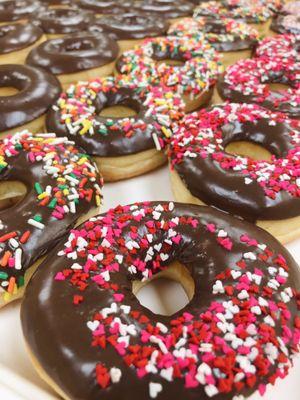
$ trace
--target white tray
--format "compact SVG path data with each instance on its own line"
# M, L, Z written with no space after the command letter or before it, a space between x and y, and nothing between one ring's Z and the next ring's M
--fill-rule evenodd
M32 367L25 348L20 325L19 315L20 303L16 302L0 310L0 400L53 400L58 398L55 394L38 376ZM113 206L139 201L150 200L173 200L168 176L167 167L146 175L122 182L106 185L104 191L104 211ZM300 396L299 382L300 372L300 359L298 358L289 376L284 381L278 381L275 387L269 387L264 400L299 400ZM178 299L179 303L184 300L184 293L179 291L180 286L175 283L166 287L145 289L140 299L144 303L148 303L156 296L156 309L161 311ZM300 265L300 240L287 246ZM165 304L159 295L167 290L167 296L163 297L171 299L170 304ZM251 396L251 400L261 399L260 395L256 394Z

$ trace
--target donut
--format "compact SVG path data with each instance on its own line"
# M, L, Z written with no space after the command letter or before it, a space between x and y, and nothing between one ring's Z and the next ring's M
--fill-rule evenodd
M0 65L0 137L21 131L27 129L35 133L41 131L44 125L45 114L50 107L57 99L61 91L61 87L57 79L46 71L26 65L8 64Z
M166 162L165 154L161 150L164 146L165 142L172 132L172 125L183 115L183 105L179 96L167 88L159 87L150 87L143 82L133 81L129 83L118 78L108 77L71 86L61 97L48 113L46 123L46 130L50 132L54 131L60 135L70 137L90 155L94 158L100 169L105 181L114 181L140 175L156 168ZM137 115L130 117L126 116L122 118L122 110L119 106L126 106L136 111ZM115 106L114 114L106 115L100 114L105 108Z
M28 22L29 17L35 13L41 8L41 3L37 0L2 0L0 3L0 25L5 24L16 21L21 22Z
M65 399L112 399L137 397L142 400L149 399L243 399L258 390L263 395L268 384L286 376L299 349L299 299L300 277L298 266L286 249L265 231L224 213L206 207L168 202L154 203L150 202L118 207L90 220L77 229L73 229L66 240L53 250L33 277L27 289L21 308L23 334L34 366L41 376ZM190 300L189 304L172 316L155 314L141 305L134 294L152 279L167 277L182 284Z
M84 33L82 32L67 35L63 37L49 40L34 48L28 55L26 59L26 64L36 67L42 68L55 75L61 83L63 88L67 88L69 85L78 81L83 81L97 77L110 75L114 71L115 60L119 52L119 48L116 42L106 34L102 34L94 35L88 32Z
M23 64L29 51L35 46L41 43L47 39L43 34L43 31L37 27L29 23L25 24L19 24L15 23L13 24L0 25L0 64L18 63Z
M257 43L259 35L256 29L240 21L229 18L214 19L205 17L198 17L197 19L189 18L184 18L179 21L172 24L168 32L168 35L173 36L193 36L205 33L205 39L222 55L222 62L225 67L232 64L240 59L251 57L253 47Z
M125 0L121 2L117 0L77 0L77 5L81 8L93 11L98 16L109 14L121 14L128 11L132 8L133 2L130 0Z
M93 33L103 32L106 33L115 40L117 40L120 48L120 54L142 43L143 39L151 37L164 36L166 33L169 26L168 22L159 16L147 15L137 12L129 12L127 13L123 13L119 15L108 15L98 18L87 30Z
M217 87L219 94L222 99L227 99L233 102L238 102L255 103L275 111L285 112L292 118L300 118L300 92L299 61L292 59L285 59L281 57L261 57L251 59L241 60L230 66L219 80ZM269 84L280 84L285 85L283 89L281 85L278 91Z
M300 34L300 10L298 14L280 15L279 15L275 18L273 20L270 27L271 30L280 33L285 33L294 34L299 36Z
M169 20L170 22L174 22L179 19L183 17L192 16L195 5L192 2L184 0L175 0L177 1L169 0L142 0L144 1L134 3L133 9L144 13L148 15L157 15Z
M222 67L218 53L201 36L195 37L182 37L166 36L168 37L146 39L143 43L132 50L127 51L117 60L116 67L117 71L123 75L148 81L155 85L163 84L177 91L181 94L186 106L186 113L194 110L206 104L210 99L212 95L214 85L220 72L222 72ZM171 65L167 64L170 60Z
M250 221L267 230L284 243L300 236L300 121L287 118L285 114L272 112L257 105L229 103L198 111L186 116L178 125L170 142L169 155L172 186L175 197L178 201L210 205Z
M65 36L63 35L84 31L88 29L88 28L95 20L94 14L90 11L86 10L82 10L75 8L60 7L56 8L53 7L49 9L41 11L34 16L34 23L42 29L49 39L60 37Z
M286 63L288 60L295 61L300 61L300 36L290 35L284 34L286 35L277 35L270 37L265 38L259 42L255 50L255 57L266 57L271 58L278 57L282 58Z
M258 3L254 2L247 1L239 3L235 6L231 6L225 1L218 1L210 0L212 1L201 2L194 12L194 17L205 16L205 17L218 18L224 17L228 18L241 19L247 23L254 26L258 30L260 34L266 34L268 30L270 25L273 12L267 7Z
M96 166L80 148L76 148L69 139L55 136L55 134L41 134L34 136L27 132L8 137L0 141L0 181L1 185L0 198L1 209L0 258L0 306L21 297L30 278L45 254L49 252L77 221L85 221L87 215L95 215L99 210L101 198L101 180ZM11 205L11 199L18 197L17 203Z

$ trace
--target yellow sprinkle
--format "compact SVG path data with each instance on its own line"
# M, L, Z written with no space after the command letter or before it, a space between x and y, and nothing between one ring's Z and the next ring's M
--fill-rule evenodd
M162 127L162 131L166 137L171 137L171 131L170 130L163 126Z
M101 204L101 199L99 195L96 195L95 198L97 207L98 206L102 205Z
M11 298L11 294L7 292L6 291L3 295L4 302L8 302Z
M38 199L41 200L48 196L46 192L44 192L38 195Z

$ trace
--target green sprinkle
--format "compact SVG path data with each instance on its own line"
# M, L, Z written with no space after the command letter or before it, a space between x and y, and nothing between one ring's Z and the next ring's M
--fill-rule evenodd
M6 272L2 272L1 270L0 275L0 279L5 280L8 278L8 274Z
M42 221L42 216L40 214L36 214L33 218L35 221L40 222Z
M19 276L18 279L18 287L20 287L24 286L25 282L24 276Z
M48 205L49 208L54 209L56 205L57 201L57 199L55 198L53 198Z
M37 181L34 185L34 187L37 193L39 194L43 193L43 190L41 186Z

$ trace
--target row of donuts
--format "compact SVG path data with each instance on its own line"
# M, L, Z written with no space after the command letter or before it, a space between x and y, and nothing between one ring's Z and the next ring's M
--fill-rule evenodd
M127 6L118 14L113 14L118 8L114 1L100 2L87 1L86 9L76 8L77 3L57 2L50 8L46 8L43 4L38 8L38 1L22 0L9 0L1 3L0 62L24 62L33 45L38 46L47 39L56 38L68 34L81 32L86 30L93 33L106 32L112 38L118 41L122 51L138 43L135 41L147 37L160 36L166 34L168 26L167 18L171 18L170 21L175 21L167 11L179 12L175 16L182 18L187 14L179 1L174 4L167 1L146 4L144 8L140 5L140 10L132 4ZM205 29L217 34L230 34L250 36L250 39L255 39L255 32L242 25L236 26L237 22L242 19L246 22L257 22L256 27L259 31L263 31L260 26L260 19L257 15L257 2L253 10L248 11L253 16L250 20L247 16L232 14L231 10L236 8L231 2L227 3L225 9L219 10L220 3L216 9L213 2L203 3L203 4L195 10L195 15L202 16L201 29ZM212 24L205 24L207 18L215 20L215 14L218 18L236 18L236 24L228 21L225 27ZM55 42L48 45L44 44L40 50L40 56L51 52L58 53L64 50L63 43L55 50ZM73 43L73 52L85 47L79 43ZM102 14L97 14L97 7L103 7L106 11ZM51 68L51 63L47 58L47 63L42 64L43 67ZM65 46L65 50L71 52L70 41ZM283 6L281 13L287 13L289 9ZM201 6L207 6L206 12L202 12ZM81 60L87 55L85 51L82 55ZM122 4L122 8L128 3Z
M242 217L258 224L271 232L283 242L293 239L299 235L299 142L300 135L299 120L291 119L285 114L267 110L258 105L230 103L184 116L184 105L180 95L165 84L163 78L169 74L166 68L160 78L152 74L150 85L144 78L124 76L117 80L113 77L100 78L70 86L47 114L46 127L48 132L55 132L56 138L51 134L39 134L39 140L28 134L5 139L2 143L2 167L1 180L12 180L13 175L20 179L22 173L6 159L12 156L25 157L18 149L23 146L30 151L31 147L38 151L35 140L40 147L42 143L66 143L73 147L71 140L89 155L84 157L85 174L92 167L92 182L97 181L94 191L88 190L89 203L93 195L99 207L101 191L96 166L88 161L92 156L107 181L119 180L144 173L166 162L166 156L162 150L167 144L174 192L178 200L195 203L203 202ZM33 223L34 229L44 229L43 215L35 210L46 204L48 218L62 219L70 214L73 219L74 201L67 205L63 199L53 205L51 185L40 185L40 169L25 183L28 188L36 187L37 197L41 202L32 207L37 201L36 197L31 198L32 217L22 221L24 227L12 230L13 236L4 234L3 243L9 245L12 238L16 241L16 232L27 232L28 219L32 222L37 214L38 221ZM299 56L293 46L295 38L287 35L264 39L257 49L258 56L263 60L270 55L290 61ZM68 168L67 179L57 174L64 168L51 165L54 151L50 146L50 156L42 151L38 161L44 160L47 180L49 174L59 178L67 198L72 200L87 197L76 190L76 186L86 180ZM232 156L225 151L226 144L235 140L249 140L262 145L275 155L269 160L257 161L250 157ZM117 111L117 119L98 115L104 108L121 105L136 109L137 117L121 117ZM4 285L9 285L8 277L16 279L14 265L18 266L17 273L24 274L26 264L20 269L9 250L5 250L2 263L5 267L11 258L12 267L3 280ZM42 255L49 242L48 235L39 237ZM41 98L51 103L49 88L45 87ZM15 161L22 171L29 161L26 156L24 161ZM10 289L10 293L5 292L4 296L6 300L14 298L14 289ZM61 197L59 186L53 190L55 198ZM15 112L17 103L11 102L11 113ZM34 103L35 107L41 106L41 99L37 98ZM203 55L206 60L210 55L212 48L208 47L208 54ZM31 114L35 108L27 102ZM19 65L18 74L26 67ZM13 215L20 215L14 207ZM230 190L234 190L235 196L231 197ZM290 228L286 233L286 222ZM9 222L12 216L7 213ZM34 250L33 257L39 254ZM17 110L23 106L19 103ZM7 119L12 118L8 112ZM54 163L60 165L59 159Z
M59 83L54 76L39 68L26 66L3 66L6 76L3 85L17 87L23 92L32 76L43 86L42 96L34 85L29 90L32 102L28 105L28 99L12 95L5 121L15 120L25 104L27 114L39 109L42 100L51 104L60 96L46 117L47 133L33 135L25 132L0 140L0 178L12 185L9 193L0 193L0 204L13 194L21 196L24 189L12 181L21 181L27 188L26 198L1 213L0 259L1 305L21 297L33 273L48 252L47 257L29 284L22 307L22 322L25 339L35 367L46 382L64 399L99 399L129 398L170 400L176 398L232 398L240 400L258 390L263 395L267 385L287 375L295 353L299 352L300 322L298 310L300 282L298 267L289 254L274 238L253 225L210 208L170 202L147 203L122 206L96 217L101 201L102 183L97 164L107 180L121 179L143 173L165 162L166 158L161 150L167 147L174 192L182 202L209 204L253 222L262 219L284 226L273 230L282 241L299 235L300 165L300 125L298 120L255 104L226 103L186 115L186 109L205 105L221 71L218 54L199 33L187 32L177 38L147 39L142 46L126 53L116 64L122 75L96 78L71 85L60 95ZM147 280L159 272L184 283L191 302L185 309L169 317L154 314L141 305L132 294L132 280ZM284 66L280 71L286 79L292 77L290 64L297 63L296 36L280 36L260 42L255 60L280 59ZM257 161L253 158L230 155L226 146L237 140L247 140L262 145L274 154L271 160ZM121 105L136 110L137 116L121 117ZM115 119L100 113L109 106L118 106ZM184 63L184 67L178 67L159 62L167 59ZM193 285L185 280L188 273L195 277ZM91 216L89 220L74 229L74 225ZM250 76L241 76L242 84Z

